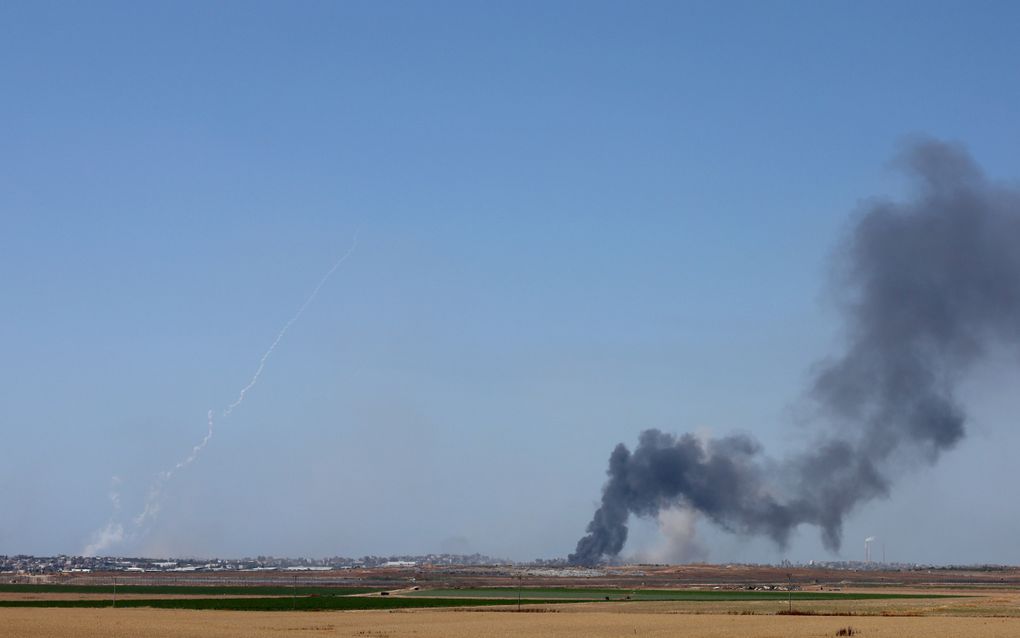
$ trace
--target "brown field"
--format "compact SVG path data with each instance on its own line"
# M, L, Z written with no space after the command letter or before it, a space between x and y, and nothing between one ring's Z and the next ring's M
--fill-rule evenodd
M535 636L594 637L657 636L767 638L825 637L849 626L861 637L1020 637L1020 570L967 570L855 571L706 565L702 566L626 566L596 577L554 577L536 573L525 576L526 586L561 586L743 589L754 584L784 584L791 581L805 591L838 588L842 591L957 594L956 598L918 599L794 601L794 609L809 615L777 615L788 606L783 600L714 601L710 602L670 601L525 606L526 613L516 613L514 608L462 608L380 611L265 612L126 608L122 609L0 608L0 637L62 637L85 638L184 637L342 636L356 638L473 638L481 636ZM481 586L516 586L517 574L508 567L422 568L361 570L301 576L302 584L335 583L386 586L395 592L409 587L411 579L421 589ZM154 575L115 578L122 584L196 584L257 584L253 578L236 573L183 578ZM0 592L0 600L109 598L108 594ZM49 577L32 581L106 585L114 575L94 574L88 577ZM259 574L258 584L295 583L291 574ZM117 598L208 598L213 595L131 594Z
M677 613L672 603L657 603L619 613L619 606L587 605L551 613L521 613L485 611L431 610L392 612L240 612L133 609L43 609L15 608L0 610L0 633L7 637L127 638L136 636L226 638L284 636L342 636L356 638L475 638L481 636L561 636L565 637L682 636L694 638L788 638L834 636L839 629L850 626L863 637L935 638L940 637L1010 638L1020 635L1020 618L782 616Z
M741 586L749 584L785 583L789 580L806 588L813 585L852 587L857 586L891 586L918 589L961 586L974 587L1020 587L1020 567L983 570L962 568L883 570L862 571L796 567L786 568L751 565L694 564L677 566L651 565L630 565L606 568L604 575L593 577L554 577L530 575L524 580L527 586L656 587ZM301 585L333 585L401 587L413 577L421 586L452 587L517 585L518 571L510 566L439 566L423 565L412 568L370 568L298 574ZM115 578L121 584L193 585L197 584L220 585L291 584L294 575L283 572L228 572L182 576L146 573L96 573L5 577L0 582L27 582L77 584L110 584Z

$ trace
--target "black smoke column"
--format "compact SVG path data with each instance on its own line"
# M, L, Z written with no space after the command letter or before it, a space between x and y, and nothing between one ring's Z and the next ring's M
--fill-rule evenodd
M813 409L814 440L810 448L777 462L764 458L757 443L744 435L702 442L689 434L676 437L653 429L642 432L633 454L622 443L613 450L601 504L569 559L574 564L594 564L619 553L626 542L628 515L656 516L663 507L691 507L727 531L745 534L766 534L782 547L793 529L804 522L818 526L828 549L839 549L843 519L856 505L886 494L895 468L902 460L934 462L965 435L965 412L953 394L958 380L989 347L1002 344L1014 347L1020 336L1020 192L989 183L963 148L930 139L910 146L900 159L918 185L914 200L902 203L879 201L870 205L857 217L851 233L836 254L838 276L832 282L844 317L847 347L841 355L819 362L807 393Z

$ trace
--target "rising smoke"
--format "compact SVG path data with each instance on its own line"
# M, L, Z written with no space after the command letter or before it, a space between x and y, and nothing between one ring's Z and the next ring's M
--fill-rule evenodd
M825 546L834 551L840 547L843 520L857 505L888 493L895 462L907 459L933 463L965 435L965 411L953 396L958 380L990 346L1015 342L1020 333L1020 191L990 183L962 147L927 139L910 145L900 159L918 188L911 202L871 202L855 221L852 231L836 255L837 275L832 281L846 327L845 351L816 365L806 396L812 406L813 441L809 448L779 462L767 459L754 439L741 435L706 441L689 434L676 436L655 430L643 431L633 452L620 443L611 455L601 503L569 561L592 565L621 551L627 538L629 515L653 517L667 507L691 507L724 530L741 534L766 535L783 547L793 529L802 524L819 526Z
M708 558L708 548L699 540L697 527L698 513L688 508L670 507L660 511L657 517L657 523L660 534L660 540L651 546L640 551L633 557L639 563L670 564L701 562Z

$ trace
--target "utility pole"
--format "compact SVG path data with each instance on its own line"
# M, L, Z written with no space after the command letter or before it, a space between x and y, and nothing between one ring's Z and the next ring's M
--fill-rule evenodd
M518 576L518 594L517 611L520 612L521 610L521 598L523 577L523 573L519 571Z
M792 614L792 574L788 573L787 575L788 579L788 612Z
M296 610L296 599L297 579L297 575L293 575L292 599L292 610Z
M116 605L116 601L117 583L117 579L118 578L114 577L113 582L113 606L115 609Z

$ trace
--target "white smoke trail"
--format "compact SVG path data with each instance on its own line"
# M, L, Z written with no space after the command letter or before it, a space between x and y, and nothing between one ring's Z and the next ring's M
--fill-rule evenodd
M119 511L121 508L121 504L119 486L122 482L119 476L114 475L111 479L111 485L110 490L108 493L108 497L115 511Z
M133 520L136 528L140 528L149 520L155 518L160 509L160 500L164 486L174 475L194 462L213 436L214 430L214 412L211 408L207 413L207 432L201 441L194 446L189 456L176 463L172 468L160 472L149 489L143 509Z
M82 551L82 556L94 556L111 546L119 543L123 541L125 537L125 533L122 524L112 521L92 534L92 539L85 547Z
M359 227L356 231L351 245L347 251L341 256L325 274L293 316L284 325L270 346L261 357L258 367L248 384L241 389L236 400L226 407L223 411L223 417L227 416L243 402L248 391L256 384L266 365L267 360L287 333L292 324L296 322L314 300L323 286L333 274L353 253L356 248L361 228Z
M114 516L108 521L106 525L93 533L90 540L83 550L83 555L91 556L111 545L121 542L124 537L124 530L123 525L115 520L117 514L121 509L121 504L119 488L122 481L119 476L115 475L111 477L109 492L107 496L114 511Z
M112 521L92 535L92 539L83 550L83 555L92 556L114 545L137 536L149 522L156 518L161 508L161 499L164 487L176 474L193 463L206 447L213 436L215 423L213 409L207 411L207 431L201 441L194 445L189 455L170 468L159 473L148 490L142 511L132 519L134 530L126 531L120 523ZM356 229L350 248L339 257L322 277L295 313L283 326L269 347L263 354L255 371L249 382L240 390L236 399L222 410L221 416L226 417L242 404L248 392L255 386L264 370L268 360L294 323L298 321L317 296L322 288L341 265L351 257L357 247L361 226ZM119 493L111 493L110 497L116 510L120 509ZM114 482L119 485L120 479L114 476Z

